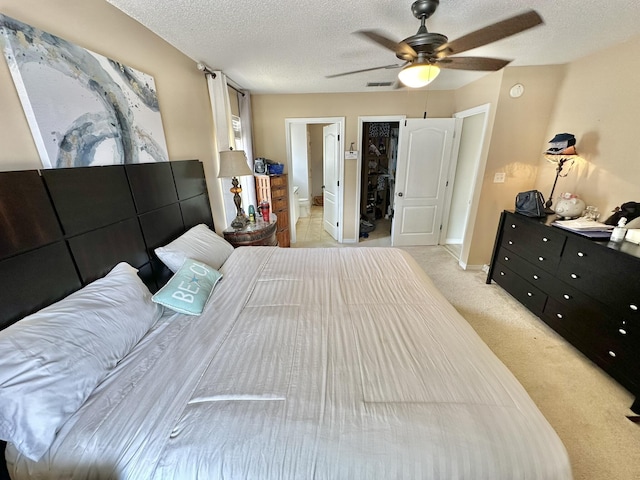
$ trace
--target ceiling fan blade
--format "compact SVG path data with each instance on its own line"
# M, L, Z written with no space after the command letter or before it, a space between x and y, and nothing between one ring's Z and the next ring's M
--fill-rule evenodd
M388 69L399 68L404 66L404 64L391 64L393 65L388 65L376 67L347 72L336 74L326 76L325 78L334 78L353 74L371 71L383 69Z
M437 49L438 56L443 57L456 54L488 44L523 31L538 25L544 23L540 15L534 9L488 26L463 36L457 39L442 45Z
M417 58L418 54L413 48L403 41L399 42L390 38L384 33L378 30L362 30L354 32L354 33L358 34L375 43L385 48L394 52L400 58L408 58L413 59Z
M437 65L443 68L464 70L487 71L497 71L509 64L511 60L498 59L482 57L445 57L437 61Z

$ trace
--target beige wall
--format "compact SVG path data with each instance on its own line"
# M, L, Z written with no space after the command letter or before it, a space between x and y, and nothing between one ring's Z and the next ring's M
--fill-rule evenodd
M493 112L490 118L489 142L485 146L488 150L474 225L472 229L467 264L477 266L489 263L496 233L500 212L505 209L513 209L516 193L534 188L542 151L546 148L548 123L556 100L557 86L562 81L564 66L546 66L542 67L512 67L488 76L477 82L456 92L456 108L459 112L463 105L490 103ZM525 92L520 98L510 98L509 91L516 82L525 85ZM506 172L505 183L493 183L494 173Z
M344 148L349 148L351 142L358 146L358 116L405 115L409 118L422 118L426 107L429 117L450 117L454 113L453 93L446 91L403 91L392 92L316 94L266 95L252 95L254 154L286 163L285 118L306 118L345 117L345 138L343 144ZM357 164L348 161L345 165L345 195L343 212L344 226L343 234L345 239L358 239L357 226L353 223L359 209L355 196L357 183Z
M182 54L150 31L103 0L0 0L0 12L16 19L149 74L155 78L170 160L200 159L204 164L212 205L223 205L217 198L221 194L216 177L217 169L213 163L218 161L213 146L212 135L213 127L206 81L202 73L196 69L195 62ZM3 58L0 65L0 170L38 169L42 166L7 65ZM222 209L214 208L214 222L222 226Z
M629 201L640 201L640 153L634 142L640 137L640 97L638 83L640 76L640 35L630 41L568 64L564 81L556 86L558 95L554 110L545 132L544 142L548 142L556 133L568 132L576 135L578 155L586 161L559 180L554 194L570 191L582 197L588 205L598 206L604 219L614 207ZM555 174L555 166L539 158L539 174L534 185L548 197Z

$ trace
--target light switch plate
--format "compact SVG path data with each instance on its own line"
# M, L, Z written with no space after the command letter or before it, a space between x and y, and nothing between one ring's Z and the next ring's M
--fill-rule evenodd
M506 174L503 172L499 172L494 174L494 183L503 183L505 182Z

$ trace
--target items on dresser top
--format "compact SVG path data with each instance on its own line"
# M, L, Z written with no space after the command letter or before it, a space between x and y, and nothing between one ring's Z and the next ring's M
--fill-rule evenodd
M634 394L640 394L640 288L640 246L624 241L619 243L592 240L562 229L550 228L554 216L539 221L506 210L501 216L487 281L493 280ZM632 409L640 412L640 403L637 399Z
M611 237L611 234L614 227L603 223L581 217L573 220L557 220L552 223L551 226L562 228L576 233L589 238L598 239L607 239Z

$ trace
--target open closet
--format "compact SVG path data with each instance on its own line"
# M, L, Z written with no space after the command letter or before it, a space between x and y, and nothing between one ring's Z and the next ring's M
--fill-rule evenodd
M361 149L362 153L360 214L360 237L367 237L370 232L377 229L382 229L390 236L391 228L391 220L393 216L393 204L394 184L397 156L399 122L364 122Z

